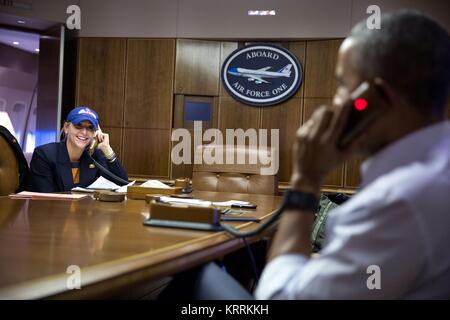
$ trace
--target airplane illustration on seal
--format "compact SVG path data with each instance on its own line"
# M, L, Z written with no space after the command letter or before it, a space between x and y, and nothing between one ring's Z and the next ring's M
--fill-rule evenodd
M246 77L248 81L253 81L257 84L266 83L271 83L263 78L272 78L287 77L289 78L291 73L290 69L292 68L292 64L289 64L284 67L278 71L267 71L271 68L270 66L259 69L250 69L235 67L228 69L228 73L232 75Z

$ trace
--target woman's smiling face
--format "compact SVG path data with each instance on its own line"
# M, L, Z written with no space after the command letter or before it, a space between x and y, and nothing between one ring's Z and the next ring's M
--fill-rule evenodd
M65 125L65 131L67 138L68 143L69 143L76 148L81 149L85 149L89 145L91 141L94 136L95 132L94 126L88 121L83 121L78 124L69 123Z

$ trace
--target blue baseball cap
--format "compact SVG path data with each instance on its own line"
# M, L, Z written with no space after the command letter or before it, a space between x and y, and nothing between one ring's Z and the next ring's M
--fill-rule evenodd
M83 121L89 121L93 125L95 130L97 130L99 121L98 118L98 114L93 110L88 107L82 106L78 107L76 107L72 110L70 112L67 117L66 121L77 125L81 123Z

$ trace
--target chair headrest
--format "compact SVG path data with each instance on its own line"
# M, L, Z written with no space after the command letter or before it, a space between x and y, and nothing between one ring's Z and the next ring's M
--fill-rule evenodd
M19 168L18 161L15 154L13 150L6 139L0 134L0 150L2 150L0 153L0 195L7 195L16 191L19 186Z

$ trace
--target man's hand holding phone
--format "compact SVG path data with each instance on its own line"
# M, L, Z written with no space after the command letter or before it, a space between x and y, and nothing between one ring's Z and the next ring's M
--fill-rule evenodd
M306 123L297 130L293 151L293 171L291 179L291 184L292 188L303 191L318 194L320 193L320 187L328 173L345 159L346 152L338 149L337 145L339 134L344 127L346 118L350 110L349 106L345 105L341 107L320 106Z
M310 119L297 131L293 154L293 171L291 182L292 188L318 194L324 179L331 170L349 158L364 138L363 132L388 109L388 99L381 89L381 84L365 81L358 86L349 96L346 100L332 106L322 106L316 110Z

